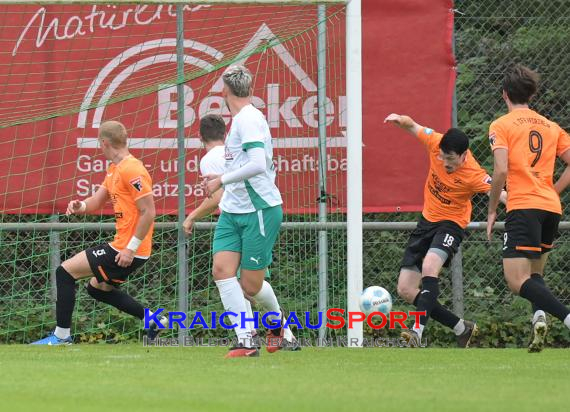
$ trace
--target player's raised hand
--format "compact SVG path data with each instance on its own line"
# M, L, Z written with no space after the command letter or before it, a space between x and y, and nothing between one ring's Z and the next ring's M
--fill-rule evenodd
M401 127L401 122L402 116L398 114L394 113L391 113L384 119L384 123L392 123L396 125Z
M411 129L413 128L415 124L414 120L410 117L405 115L401 115L394 113L393 113L389 115L384 119L384 123L391 123L399 127L406 129Z
M77 200L73 200L69 202L67 207L66 214L68 216L72 214L80 213L84 211L86 207L86 205L84 201Z
M194 221L191 217L190 214L185 220L183 223L183 227L184 231L187 236L191 234L192 232Z

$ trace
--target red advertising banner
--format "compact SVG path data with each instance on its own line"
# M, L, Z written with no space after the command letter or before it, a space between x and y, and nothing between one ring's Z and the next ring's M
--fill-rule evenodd
M419 123L439 131L444 131L450 128L453 90L455 78L455 62L452 50L453 18L452 0L423 1L419 0L388 0L380 2L364 0L362 5L363 27L363 192L364 212L421 211L423 202L423 189L428 169L428 160L424 148L412 137L393 126L383 124L383 119L390 113L408 114Z
M121 120L130 132L130 151L145 163L153 178L158 213L175 213L177 206L177 163L176 18L173 5L54 5L4 6L0 7L1 48L0 81L0 211L7 213L55 213L64 211L69 199L89 197L103 180L107 164L97 148L98 126L107 119ZM318 135L316 7L287 6L185 6L184 58L186 77L184 89L186 199L190 209L205 195L197 185L199 159L204 153L197 136L199 119L207 113L221 113L229 126L231 119L221 96L221 74L228 61L237 61L249 67L255 76L253 104L265 113L273 135L278 182L288 213L315 213L318 205ZM417 210L420 206L425 164L422 148L400 132L380 123L389 112L405 112L436 129L448 126L454 73L450 45L452 21L449 1L432 2L429 8L419 1L406 2L363 1L364 211ZM346 116L344 11L339 6L327 9L327 93L326 120L327 150L327 191L332 212L346 209Z

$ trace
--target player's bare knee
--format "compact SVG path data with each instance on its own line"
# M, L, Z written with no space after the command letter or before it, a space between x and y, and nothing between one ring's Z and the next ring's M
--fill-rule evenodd
M236 273L230 273L226 267L222 265L214 263L212 270L212 275L213 273L214 280L222 280L231 278L236 276Z
M241 288L243 288L243 290L247 296L253 296L257 294L260 290L261 288L251 284L246 284L246 286Z
M434 253L428 253L424 259L422 265L422 277L427 276L438 277L440 271L442 267L444 262L442 258L438 255Z
M520 293L520 289L523 283L520 279L516 278L510 278L506 277L507 284L512 293L519 295Z
M74 276L62 265L61 265L56 268L56 278L57 282L64 283L74 284L76 280Z
M400 297L408 303L412 303L416 294L417 294L418 289L412 285L409 284L405 282L399 281L397 287L397 292Z
M512 282L507 282L509 288L513 294L518 295L519 295L520 291L520 286L518 283Z
M254 296L258 294L263 284L263 278L260 283L258 280L259 279L255 279L248 277L243 276L241 280L241 285L245 295L252 296Z
M89 280L88 284L93 288L98 290L105 291L107 292L112 290L114 287L108 284L103 282L99 282L95 277L93 277Z
M398 293L401 298L406 302L411 304L414 300L414 295L415 295L410 289L402 288L398 288ZM416 293L417 295L417 290Z
M405 286L399 284L398 282L397 288L397 292L399 296L405 300L406 290Z
M519 295L521 286L526 280L530 278L530 275L526 275L519 273L514 274L510 273L509 274L505 274L505 279L509 288L514 294Z
M438 277L439 271L441 267L442 266L438 263L440 262L429 261L425 261L422 265L422 276L427 276Z

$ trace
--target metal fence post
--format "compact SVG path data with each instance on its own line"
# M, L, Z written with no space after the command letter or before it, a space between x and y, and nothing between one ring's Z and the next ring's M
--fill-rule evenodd
M57 297L56 275L56 271L57 267L61 264L60 247L60 234L58 230L50 230L49 235L49 243L50 265L50 294L52 302L55 304ZM59 220L59 216L56 214L51 216L50 222L58 224Z
M457 253L454 256L451 261L450 267L452 284L452 304L454 313L462 319L464 315L464 296L463 277L462 254L462 250L460 246Z
M178 270L178 310L184 313L188 313L188 269L187 246L184 231L182 225L185 218L185 175L186 171L184 126L185 128L184 108L184 41L183 4L176 4L176 10L177 32L176 38L177 64L177 130L178 152L178 232L177 252ZM178 335L181 345L187 333L186 329L180 328Z
M327 222L327 164L326 141L326 113L325 111L327 103L326 90L326 5L318 5L318 73L318 102L319 124L319 222ZM318 270L319 284L319 290L318 307L320 312L326 312L328 304L328 286L327 282L328 270L328 237L326 229L318 231L318 246L319 266ZM327 330L324 325L319 330L319 342L323 342L326 337Z
M453 311L458 317L463 317L464 313L464 298L463 294L464 290L463 279L462 256L461 246L458 251L452 259L450 268L451 272L452 288L452 293ZM451 119L452 127L458 127L457 102L457 89L454 84L454 88L452 100L452 117ZM456 53L456 45L455 26L452 35L452 50L454 57ZM456 63L455 69L457 77L457 61Z

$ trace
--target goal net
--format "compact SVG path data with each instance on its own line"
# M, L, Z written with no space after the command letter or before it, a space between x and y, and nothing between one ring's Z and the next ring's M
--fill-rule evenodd
M253 104L265 114L274 140L274 159L286 214L271 269L271 282L282 305L288 310L316 312L323 301L330 307L346 307L346 231L331 229L319 248L319 221L338 222L346 220L346 178L345 6L340 2L312 3L230 4L212 1L208 4L172 5L156 3L110 4L94 1L81 3L0 4L0 232L0 300L4 309L0 314L0 343L27 343L46 334L54 328L55 268L63 261L86 248L112 239L114 218L110 202L100 213L84 216L64 216L68 201L89 197L104 180L107 164L97 144L98 127L106 120L119 120L127 126L130 152L144 162L152 177L157 215L153 251L150 261L122 287L149 308L175 310L186 301L189 313L222 309L211 274L211 245L215 215L200 224L187 240L184 258L178 252L179 195L184 197L186 214L205 198L199 183L199 160L205 153L198 139L199 119L209 113L221 114L229 125L231 117L221 95L221 74L229 64L245 64L254 75ZM80 281L71 332L81 341L122 341L140 337L141 323L88 297ZM184 153L178 152L178 116L183 116ZM180 288L180 267L186 267L188 288ZM215 334L221 331L195 330L193 335ZM178 105L178 89L183 91L183 106ZM179 185L180 174L184 176L184 186ZM183 11L177 24L177 10Z

